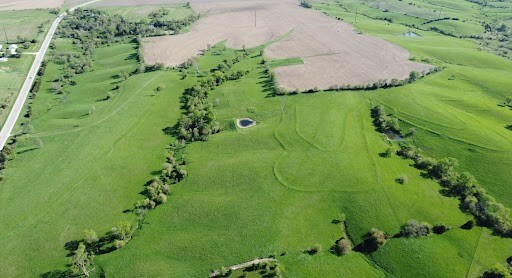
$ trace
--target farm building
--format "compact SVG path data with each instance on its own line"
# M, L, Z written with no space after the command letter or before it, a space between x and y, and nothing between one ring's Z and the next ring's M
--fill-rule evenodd
M9 44L8 50L10 51L11 55L17 54L16 53L16 51L18 47L16 44L11 44L10 46Z

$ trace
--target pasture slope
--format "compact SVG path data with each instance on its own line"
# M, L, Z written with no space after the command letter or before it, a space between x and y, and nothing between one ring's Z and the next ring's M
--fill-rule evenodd
M232 70L249 70L249 74L237 81L229 81L214 90L210 97L214 101L217 118L225 129L208 141L192 143L187 147L189 176L173 188L169 201L149 214L143 227L125 247L109 254L97 256L95 276L105 273L106 277L204 277L213 269L275 254L284 267L286 277L477 277L487 268L510 257L511 240L493 236L487 228L476 227L469 231L458 228L472 217L459 211L457 199L441 196L438 183L421 177L420 172L395 155L389 158L378 156L391 144L373 129L370 108L376 104L385 104L405 128L416 127L415 142L435 157L453 156L460 160L460 169L472 171L487 190L501 202L512 208L512 193L506 186L512 177L511 133L505 127L510 121L512 111L496 105L510 95L512 62L478 50L472 41L419 31L421 38L399 37L409 28L360 16L353 24L362 32L380 37L405 47L416 60L425 60L446 67L443 71L406 86L372 91L325 92L273 97L260 56L262 47L250 50L250 56L234 66ZM59 65L49 63L41 89L33 103L32 129L18 144L15 158L9 162L0 190L0 226L2 230L0 258L1 277L32 277L63 268L71 259L67 257L66 243L81 238L83 229L94 229L101 235L122 219L133 220L134 215L121 213L138 200L144 183L161 170L166 146L175 139L162 131L176 122L181 112L179 98L184 90L196 83L194 67L183 81L176 69L134 75L124 81L116 75L136 68L135 45L123 43L97 49L94 55L95 70L74 77L78 85L69 88L65 98L51 90L52 82L62 71ZM339 258L327 250L347 232L355 244L360 243L368 230L374 226L394 236L408 219L448 224L454 228L444 234L415 239L393 238L376 252L367 256L357 252ZM218 45L196 61L200 72L211 70L225 59L233 59L238 51ZM349 23L355 15L333 5L317 4L318 8ZM259 122L255 127L240 130L233 127L233 119L249 117ZM314 256L302 251L319 243L324 249ZM394 179L405 174L409 181L401 186ZM68 41L56 41L57 47L72 48ZM111 99L104 98L116 85L120 86ZM336 221L345 217L347 229ZM155 90L161 83L166 87L161 93Z

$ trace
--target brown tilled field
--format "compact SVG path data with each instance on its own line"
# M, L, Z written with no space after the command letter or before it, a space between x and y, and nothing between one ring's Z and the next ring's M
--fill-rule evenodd
M326 89L332 86L369 84L380 80L397 78L405 79L412 70L423 71L430 69L429 65L411 62L407 51L399 46L378 38L357 34L349 24L332 19L316 11L300 7L296 0L269 0L253 1L249 0L231 1L198 0L192 2L195 11L208 14L194 25L190 32L173 36L151 38L146 40L144 51L146 63L162 63L168 66L176 66L197 55L209 45L225 40L227 46L238 49L254 47L275 39L291 31L289 35L265 49L265 54L268 58L277 59L299 57L304 60L304 64L277 68L275 72L280 85L289 90L306 90L315 88ZM111 0L108 2L118 2L122 0Z
M0 0L0 11L14 10L29 9L52 8L58 8L62 6L64 0L37 0L39 1L33 0Z

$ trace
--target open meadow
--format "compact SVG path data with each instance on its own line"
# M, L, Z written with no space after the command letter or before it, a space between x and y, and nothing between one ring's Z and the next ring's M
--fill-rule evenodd
M97 247L90 277L207 277L211 272L260 258L273 260L266 268L228 272L223 277L262 277L279 267L271 277L479 277L495 264L508 265L512 257L512 237L498 235L483 224L469 225L475 217L461 206L461 200L449 195L439 182L414 167L412 161L396 155L403 143L412 143L422 149L424 154L437 159L452 157L459 160L455 170L473 173L482 188L507 208L512 208L512 129L512 109L502 103L512 96L512 61L482 46L476 38L452 36L430 28L412 28L406 20L422 22L444 16L465 19L466 23L443 26L461 34L478 32L471 15L480 5L461 0L393 1L315 2L310 10L287 1L278 2L294 12L285 17L269 8L268 0L251 3L192 0L192 7L201 12L211 11L183 34L139 40L132 36L118 36L90 51L90 68L64 78L74 64L61 61L68 57L82 57L80 45L67 38L54 39L55 51L49 58L39 89L27 105L30 117L20 118L14 154L10 156L0 186L0 277L73 277L83 270L72 270L81 243L93 242L83 231L92 229L102 238L94 244L103 245L110 235L119 236L123 221L133 224L128 239L118 237L112 248ZM422 70L433 64L442 70L401 86L363 90L330 90L313 93L289 93L277 96L275 83L292 88L326 87L333 80L349 80L353 84L364 74L369 80L407 76L412 69ZM186 169L186 178L171 184L164 201L149 209L139 201L149 195L152 178L164 178L166 169L179 160ZM167 2L156 0L153 6L145 6L135 15L137 1L107 0L100 10L138 21ZM371 109L380 104L400 125L403 137L393 141L379 131ZM403 226L413 219L448 229L425 236L406 236ZM203 121L215 120L221 129L220 133L194 130L192 137L184 137L183 126L197 117ZM255 8L267 24L253 33L230 30L233 23L251 25ZM208 45L212 45L189 64L173 69L140 64L164 61L176 66ZM382 244L370 249L368 233L374 228L384 232ZM173 141L186 138L188 142L179 156L174 157ZM319 24L301 26L293 15L315 18ZM171 8L185 14L193 12L183 6L169 6L172 20L181 18ZM235 122L246 117L255 121L256 125L242 129ZM341 254L337 250L342 239L355 248ZM217 27L203 30L207 23ZM188 49L178 47L188 41ZM389 70L375 66L388 64ZM203 93L200 86L211 86ZM403 36L410 31L417 36Z

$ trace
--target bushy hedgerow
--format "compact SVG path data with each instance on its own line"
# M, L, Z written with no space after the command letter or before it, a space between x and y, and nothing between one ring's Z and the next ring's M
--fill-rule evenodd
M433 228L431 224L424 222L421 223L416 220L408 220L406 224L401 227L401 233L400 231L401 236L408 237L419 237L426 236L430 235L433 231Z
M459 173L454 170L458 164L456 159L452 158L445 158L438 161L433 158L425 156L421 151L412 145L408 144L403 144L397 154L405 158L412 159L416 168L423 170L430 177L437 180L453 196L458 197L462 204L462 208L472 214L478 221L482 225L488 227L501 236L512 237L512 219L510 216L510 209L497 202L493 196L487 194L485 190L481 188L474 176L467 172Z
M371 113L374 120L373 122L379 132L385 133L388 132L392 132L397 134L401 134L400 129L399 122L398 118L391 116L387 114L384 107L380 105L372 108Z

